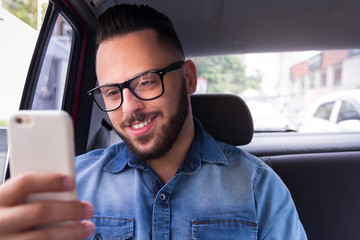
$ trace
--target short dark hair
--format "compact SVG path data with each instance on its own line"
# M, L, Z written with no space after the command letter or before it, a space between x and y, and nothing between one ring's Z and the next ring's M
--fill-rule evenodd
M97 45L99 46L101 42L111 39L111 38L120 36L137 31L148 29L153 29L157 34L158 41L164 46L178 55L182 58L184 58L184 53L182 47L171 20L165 15L146 5L139 5L121 4L110 8L103 13L99 18L98 23L98 27L96 39Z

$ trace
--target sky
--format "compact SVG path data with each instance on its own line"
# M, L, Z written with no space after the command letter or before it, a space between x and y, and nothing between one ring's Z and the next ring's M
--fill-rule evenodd
M0 40L0 119L6 120L10 115L18 109L23 88L32 54L34 50L34 48L38 34L38 32L2 8L0 6L0 31L1 35Z

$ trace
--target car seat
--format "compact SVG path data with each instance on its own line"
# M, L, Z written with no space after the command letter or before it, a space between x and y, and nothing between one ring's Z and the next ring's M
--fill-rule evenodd
M228 94L195 94L191 96L191 102L193 115L200 120L205 130L213 136L217 140L236 146L245 145L251 142L253 135L253 122L250 111L243 99L236 95ZM88 148L88 151L100 148L105 148L114 143L114 141L110 141L112 133L112 127L109 123L105 115L101 122L101 125L94 136Z

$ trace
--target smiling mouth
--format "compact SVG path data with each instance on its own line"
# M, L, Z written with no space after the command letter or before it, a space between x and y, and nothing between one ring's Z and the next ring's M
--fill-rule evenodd
M133 124L130 126L134 129L139 129L143 128L149 124L152 120L153 119L150 119L146 120L142 122L134 124Z

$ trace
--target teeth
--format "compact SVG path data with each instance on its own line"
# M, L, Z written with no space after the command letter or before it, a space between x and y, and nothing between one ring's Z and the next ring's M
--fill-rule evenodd
M137 124L133 124L132 127L132 128L136 129L140 129L144 127L150 123L151 121L151 119L149 119L145 121Z

